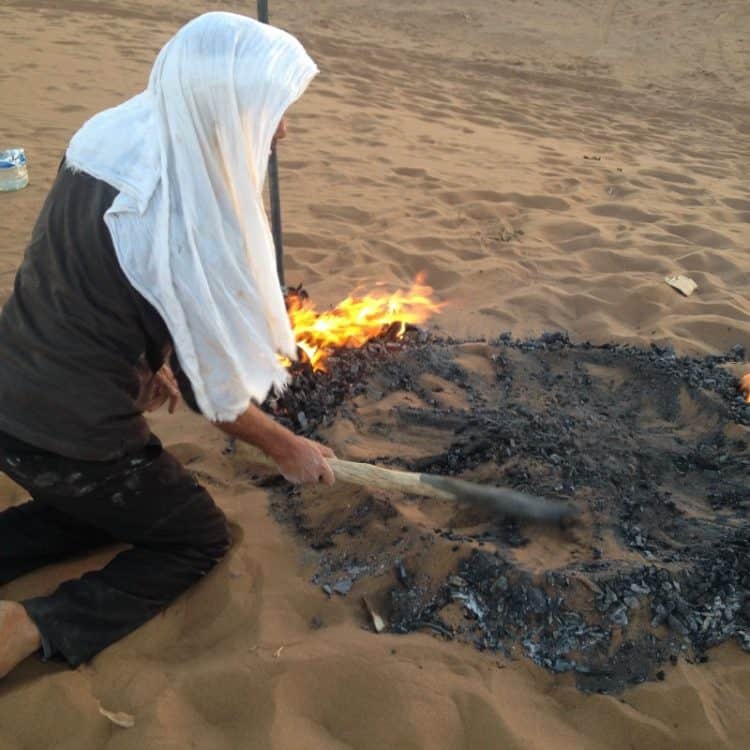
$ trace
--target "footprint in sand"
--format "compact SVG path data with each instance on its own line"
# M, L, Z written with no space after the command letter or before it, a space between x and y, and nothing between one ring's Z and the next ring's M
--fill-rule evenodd
M600 204L589 209L589 212L597 216L620 219L633 223L651 223L659 220L664 217L656 214L651 214L636 207L624 204Z
M671 172L666 170L640 170L639 174L646 176L653 177L664 182L676 183L692 185L696 184L696 180L690 176L680 173Z
M691 224L684 224L680 225L664 225L664 229L672 234L682 238L692 243L718 249L727 249L732 248L736 245L730 238L720 233L702 226Z
M343 222L349 225L364 226L372 221L372 215L353 206L338 204L310 204L308 208L311 214L317 218L322 220Z

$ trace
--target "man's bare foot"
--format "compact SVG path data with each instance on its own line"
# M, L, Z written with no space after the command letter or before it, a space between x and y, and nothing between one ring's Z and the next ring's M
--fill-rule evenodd
M0 601L0 679L9 673L14 667L41 647L41 636L35 624L30 618L22 605L11 601Z

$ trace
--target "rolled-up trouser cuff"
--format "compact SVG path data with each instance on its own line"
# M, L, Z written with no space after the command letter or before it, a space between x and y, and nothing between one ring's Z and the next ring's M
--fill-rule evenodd
M53 657L58 653L47 636L44 631L43 618L39 616L37 604L38 599L32 599L21 602L29 617L33 621L40 633L42 646L42 660L47 661Z

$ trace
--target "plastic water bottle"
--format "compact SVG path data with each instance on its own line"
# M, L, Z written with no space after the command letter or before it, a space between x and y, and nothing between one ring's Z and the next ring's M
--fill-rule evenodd
M14 191L19 190L27 186L29 181L28 176L25 153L22 148L12 148L0 152L0 191Z

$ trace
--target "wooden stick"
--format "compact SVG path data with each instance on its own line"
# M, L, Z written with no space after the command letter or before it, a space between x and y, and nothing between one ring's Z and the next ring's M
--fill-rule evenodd
M569 505L505 488L477 484L463 480L443 476L388 469L371 464L331 458L328 462L337 480L343 482L367 487L400 492L436 499L456 501L480 506L504 516L547 523L558 523L577 515L577 511ZM248 445L243 445L243 451L252 462L274 469L277 469L275 462L260 451Z

